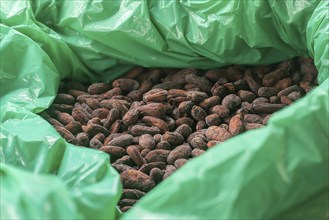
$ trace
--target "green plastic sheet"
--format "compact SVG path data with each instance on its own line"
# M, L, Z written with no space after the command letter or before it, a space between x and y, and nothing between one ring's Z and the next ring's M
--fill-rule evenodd
M329 219L329 178L328 174L329 152L328 136L329 129L329 18L327 1L296 0L286 1L242 1L178 1L158 0L140 1L136 0L118 1L103 0L85 1L28 0L9 1L3 0L0 4L0 124L0 168L1 186L0 197L1 219L232 219ZM36 114L47 109L54 99L61 79L70 78L85 82L110 81L136 65L148 67L185 67L212 68L235 64L268 64L291 58L295 56L312 56L319 71L318 81L322 84L302 99L276 114L265 128L248 132L210 150L202 156L190 162L143 198L130 210L121 216L115 207L120 197L121 187L118 173L109 165L108 156L98 151L69 145L47 122Z

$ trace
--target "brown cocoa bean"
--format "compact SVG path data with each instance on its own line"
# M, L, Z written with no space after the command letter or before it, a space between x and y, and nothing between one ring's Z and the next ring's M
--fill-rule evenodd
M89 143L89 147L95 149L100 149L102 146L103 145L102 142L101 142L97 139L91 139Z
M114 88L117 87L121 89L123 91L128 91L137 90L140 86L140 85L137 80L126 78L127 79L122 78L120 79L114 80L112 83L112 85Z
M165 116L164 119L167 124L169 128L169 130L174 130L176 123L174 119L168 116Z
M95 109L100 108L100 105L98 101L96 100L98 99L92 98L87 98L85 102L89 107L95 110Z
M232 136L242 133L244 130L244 124L243 117L240 115L236 115L232 117L229 124L229 132L230 132Z
M120 163L112 163L111 165L120 173L121 173L128 170L132 170L133 168L128 165Z
M301 92L301 88L299 86L295 85L294 85L292 86L291 86L280 91L278 94L279 97L283 96L287 96L288 95L292 92Z
M257 94L258 89L260 88L260 84L255 80L253 74L252 74L250 69L248 69L245 71L244 78L251 91L255 94Z
M211 90L211 93L213 96L217 96L221 98L221 99L225 97L228 93L227 89L222 85L225 84L221 82L223 81L218 80L220 81L217 81L214 85Z
M80 133L76 135L78 136L76 137L79 145L82 146L83 146L87 147L89 144L89 138L87 134L83 132Z
M111 125L117 120L118 120L120 115L118 114L120 114L118 110L116 109L111 109L108 114L106 120L104 120L103 126L108 129L110 129Z
M276 88L272 87L260 87L258 90L258 95L262 97L266 97L267 98L277 94L278 90Z
M191 115L195 120L200 121L204 121L207 115L207 113L200 107L195 105L193 107L192 106Z
M114 88L110 90L109 90L102 94L101 95L102 98L105 99L110 99L115 96L120 95L122 92L123 91L119 88Z
M167 165L165 171L164 175L163 176L163 180L164 180L174 173L176 170L175 166L171 165Z
M176 169L178 169L188 162L188 160L183 158L181 158L177 159L174 163L174 167L175 165Z
M219 126L212 126L207 129L206 136L207 138L212 139L218 141L222 141L222 142L226 140L231 137L230 133L226 130L223 128Z
M122 198L131 199L139 199L145 195L145 192L139 191L141 190L133 189L123 189L122 196Z
M229 108L223 105L218 105L214 106L211 110L211 113L215 113L216 114L223 118L228 117L230 113L230 112Z
M288 105L290 105L293 101L286 96L284 95L283 94L280 98L280 102L283 104Z
M285 77L289 76L288 75L288 72L285 70L279 69L277 69L265 75L263 79L262 80L262 84L267 87L273 86L279 81Z
M295 101L301 97L301 93L299 92L292 92L287 96L290 100Z
M142 115L145 116L151 116L159 118L164 118L165 114L166 116L167 109L165 105L161 103L149 103L151 104L144 105L137 108Z
M88 93L92 95L96 94L100 94L106 92L110 88L108 84L106 83L93 83L95 84L91 84L88 88Z
M210 92L212 87L212 83L210 81L203 77L200 77L194 74L187 74L185 77L186 82L188 83L197 85L202 90L206 92Z
M192 148L198 148L203 150L207 150L207 141L205 137L201 135L199 135L197 136L192 139L190 145L191 143Z
M252 111L258 114L270 114L275 112L286 106L287 105L281 104L264 103L253 103L252 106Z
M256 95L253 93L249 91L245 90L240 90L238 93L238 95L242 101L248 102L250 103L256 99Z
M69 114L64 112L58 112L57 115L57 120L64 125L66 125L70 123L75 121L73 117Z
M155 182L147 175L140 171L131 169L129 170L123 171L120 175L122 184L124 188L137 189L141 191L146 192L150 191L155 185Z
M89 119L83 110L79 108L74 108L72 112L72 115L74 119L82 124L86 124L87 123Z
M103 119L108 117L109 111L108 109L104 108L97 108L99 109L95 109L92 114L92 117L96 117L100 119Z
M145 116L142 118L142 122L143 122L149 126L153 126L159 128L162 132L166 132L169 131L169 128L167 124L164 120L154 117L150 116Z
M166 132L166 133L162 135L161 141L166 141L171 145L177 146L178 145L182 144L184 142L184 138L180 133L176 132Z
M157 168L161 169L165 169L166 165L166 163L162 162L150 162L152 163L143 164L145 165L141 166L139 170L144 173L147 174L149 174L152 169Z
M121 147L116 146L112 146L106 145L99 148L99 150L100 150L111 155L111 157L118 158L123 157L126 153L125 149Z
M180 114L185 115L191 111L193 106L194 106L194 103L191 101L183 101L185 102L181 102L177 108Z
M192 132L192 131L191 127L186 124L181 124L183 125L178 126L175 131L176 132L180 134L185 138L187 138Z
M262 117L256 114L245 114L244 117L244 122L247 123L262 123L263 120Z
M198 121L196 125L196 130L195 128L196 131L207 128L207 125L205 121Z
M69 131L66 128L62 127L58 127L60 126L56 127L55 128L60 135L69 143L76 145L78 144L78 141L74 135Z
M119 133L119 132L121 129L123 122L122 124L122 120L117 120L110 126L109 133L111 134L115 133Z
M71 89L68 91L69 95L74 96L72 97L76 98L81 95L87 95L88 93L84 91L73 89Z
M220 125L222 121L220 116L216 114L212 114L208 115L205 119L205 123L208 125L206 126Z
M166 141L160 141L158 144L157 142L156 149L158 149L171 150L172 148L172 146Z
M167 163L171 165L173 165L175 161L179 158L185 158L185 159L189 157L192 151L191 147L189 145L185 144L178 146L170 152L167 158Z
M207 93L203 92L195 91L189 91L187 92L187 96L191 101L198 102L202 101L207 98L208 98L208 97Z
M280 102L280 98L277 96L272 96L269 98L269 102L274 104L278 104Z
M76 134L82 130L81 125L79 122L73 121L71 122L64 127L73 134Z
M164 171L163 171L158 168L153 168L150 172L150 177L155 181L153 182L157 183L161 182L162 179L164 174Z
M114 138L106 144L110 145L122 147L126 147L132 144L133 139L132 135L128 134L122 134L119 136Z
M127 151L127 153L130 157L135 163L136 165L140 167L147 162L145 160L141 155L140 152L137 148L138 147L133 146L129 146L126 151Z
M55 104L66 104L70 105L74 103L75 102L75 98L71 95L70 94L58 93L54 101Z
M65 112L71 114L73 109L73 106L72 105L62 104L52 104L50 108L54 110L60 111L61 112Z
M204 152L205 154L205 150L199 149L200 148L196 148L194 149L193 149L191 153L192 157L197 157L203 154Z
M238 108L241 104L241 100L238 96L234 94L230 94L225 97L224 98L222 101L222 105L228 107L230 109L234 109Z
M91 118L87 123L87 125L94 124L96 124L101 125L101 120L98 118Z
M201 102L200 102L199 106L204 109L207 110L216 105L219 105L221 100L220 97L216 96L212 96L206 99Z
M123 123L124 124L128 126L131 125L136 124L140 115L139 111L136 109L130 109L123 117L122 119Z
M141 152L141 156L144 157L152 150L148 149L143 149Z
M148 134L152 135L152 136L156 134L161 133L161 130L159 128L155 127L149 127L141 125L135 125L133 126L132 126L131 130L131 134L135 136L139 136L144 134Z
M291 79L289 78L285 78L277 82L274 86L275 90L276 88L277 90L278 91L282 90L290 86L291 84Z
M245 125L245 129L248 130L256 129L259 128L264 127L264 125L256 123L246 123Z
M188 126L192 127L194 126L194 122L191 118L185 117L183 117L178 119L177 118L176 123L175 121L177 127L183 124L187 124Z
M140 136L139 141L139 145L144 149L148 149L153 150L155 147L155 142L153 138L150 134L144 134Z
M226 70L224 69L210 69L212 70L208 70L205 74L205 77L214 82L215 82L219 79L224 77L225 79L226 75Z
M103 133L105 136L109 135L109 131L105 128L102 126L98 124L90 124L86 126L86 133L90 136L88 137L93 137L95 135L99 133Z
M143 101L146 102L165 102L167 100L168 92L166 90L160 89L152 89L143 95Z
M258 97L260 98L256 98L252 103L252 104L265 103L269 103L269 100L267 98L263 97Z
M116 160L115 161L116 164L124 164L129 166L133 166L134 164L134 163L129 156L130 155L126 155L122 156L121 158L119 158Z
M168 150L158 149L154 149L156 150L153 150L146 155L145 158L148 163L153 162L164 162L166 163L168 155L169 155L170 151Z

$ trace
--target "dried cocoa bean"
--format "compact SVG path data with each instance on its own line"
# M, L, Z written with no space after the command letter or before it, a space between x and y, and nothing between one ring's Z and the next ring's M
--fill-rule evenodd
M240 115L236 115L232 117L229 124L229 131L233 136L241 133L242 131L243 133L244 128L244 124L243 117Z
M149 126L153 126L159 128L162 132L166 132L169 131L169 128L167 124L164 120L154 117L150 116L145 116L142 118L142 122L143 122Z
M167 158L170 152L169 150L157 149L150 151L145 157L145 158L148 163L153 162L165 162L165 163L167 162Z
M161 169L165 169L166 165L166 163L162 162L150 162L152 163L143 164L145 165L141 166L139 170L144 173L147 174L149 174L152 169L157 168Z
M175 165L176 169L178 169L184 165L184 164L188 162L188 160L183 158L181 158L177 159L174 163L174 167Z
M75 98L71 95L70 94L58 93L54 101L54 103L59 104L66 104L70 105L74 103L75 102Z
M207 129L206 136L209 140L210 139L218 141L222 141L222 142L226 140L231 137L230 133L226 130L223 128L219 126L212 126Z
M136 148L138 147L133 146L129 146L126 151L127 151L127 153L130 157L136 164L137 165L140 167L144 165L146 163L145 159L141 156L140 151Z
M241 100L238 96L234 94L229 94L231 95L227 95L222 101L222 105L228 107L230 109L234 109L238 108L241 104Z
M104 83L93 83L95 84L91 84L88 88L88 93L92 95L96 94L100 94L106 92L110 88L108 84Z
M189 157L192 151L191 147L189 145L185 144L178 146L170 152L167 158L167 163L173 165L175 161L179 158L185 158L185 159Z
M200 121L204 121L207 115L207 113L200 107L195 105L193 107L192 106L191 115L195 120Z
M253 113L254 112L258 114L269 114L274 113L274 112L279 110L285 106L287 105L281 104L264 103L253 103L252 106Z
M205 123L208 125L206 126L220 125L222 121L220 116L216 114L212 114L208 115L205 119Z
M140 136L139 141L139 145L144 149L148 149L153 150L155 147L155 142L153 137L149 134L144 134Z
M112 84L113 87L117 87L124 91L128 91L137 90L140 86L139 82L133 79L129 79L125 78L127 79L121 78L123 79L118 79L113 81Z
M162 169L157 168L153 168L150 172L150 176L153 180L156 184L157 183L161 182L162 179L164 174L164 171L160 170Z
M177 146L178 145L182 144L184 142L184 138L180 133L176 132L166 132L166 133L162 135L161 141L166 141L171 145Z
M123 171L120 175L122 184L124 188L133 189L137 189L141 191L146 192L150 191L155 185L155 182L147 175L141 172L141 171L131 169L129 170Z
M112 146L106 145L107 146L103 146L98 149L100 150L111 155L111 157L118 158L123 157L126 153L125 149L121 147L116 146Z

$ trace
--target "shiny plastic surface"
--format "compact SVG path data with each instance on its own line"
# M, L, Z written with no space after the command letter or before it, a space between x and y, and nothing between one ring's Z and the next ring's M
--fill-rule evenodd
M268 64L300 55L313 57L319 72L320 86L304 98L274 116L267 127L246 133L210 150L204 155L189 163L146 196L127 213L123 215L122 219L240 219L244 218L261 219L308 219L313 218L328 219L328 196L329 179L328 175L329 95L329 29L328 2L305 0L277 1L166 1L116 1L98 0L90 1L21 0L17 1L0 1L0 59L0 129L1 191L1 218L25 219L30 218L82 219L99 218L114 219L116 212L115 206L120 197L121 187L118 174L108 165L108 156L98 151L68 145L49 124L36 114L47 108L55 97L60 79L71 78L86 82L110 81L135 65L150 67L186 67L211 68L234 64Z

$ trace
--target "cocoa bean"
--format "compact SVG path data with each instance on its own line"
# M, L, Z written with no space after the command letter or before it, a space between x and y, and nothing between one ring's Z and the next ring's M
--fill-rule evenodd
M123 171L120 175L122 184L124 188L137 189L141 191L146 192L150 191L155 185L155 182L147 175L140 171L131 169L129 170Z
M218 141L224 141L231 137L230 133L226 130L223 128L219 126L212 126L207 129L206 136L207 138L212 139Z
M144 165L146 163L145 159L141 156L140 151L134 146L129 146L126 151L127 151L127 153L130 157L136 164L137 165L140 167Z

